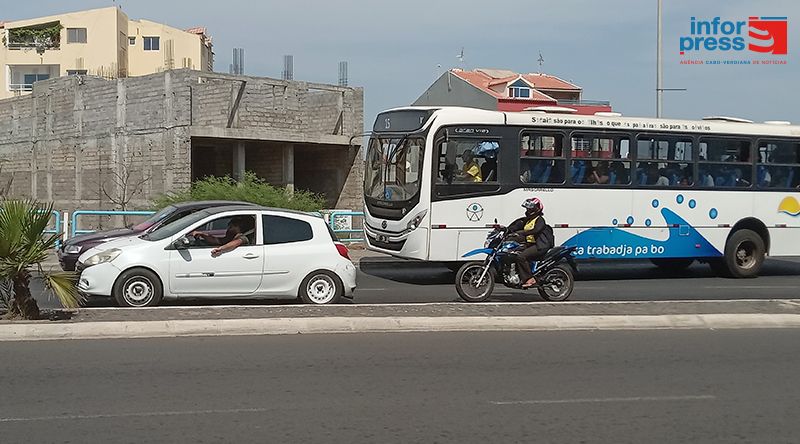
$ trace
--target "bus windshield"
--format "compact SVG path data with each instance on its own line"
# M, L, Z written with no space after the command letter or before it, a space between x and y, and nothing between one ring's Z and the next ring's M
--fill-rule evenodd
M425 139L421 137L401 136L392 136L382 137L378 136L370 138L366 159L364 190L366 197L386 201L406 201L411 199L419 192Z

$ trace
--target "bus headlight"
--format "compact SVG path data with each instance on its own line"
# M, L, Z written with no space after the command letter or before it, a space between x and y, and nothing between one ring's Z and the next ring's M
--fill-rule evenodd
M424 218L427 213L427 210L425 210L415 216L407 225L407 229L408 231L412 231L416 229L420 224Z

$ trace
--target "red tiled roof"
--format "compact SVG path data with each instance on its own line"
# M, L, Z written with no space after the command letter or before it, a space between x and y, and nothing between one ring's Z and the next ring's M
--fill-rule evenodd
M195 27L191 28L185 29L185 33L186 32L194 34L203 35L207 34L207 30L206 27Z
M540 90L581 91L581 88L571 83L552 75L536 73L520 74L514 74L509 76L497 77L492 77L491 73L506 74L510 73L509 71L497 70L488 70L480 69L472 71L466 71L459 69L452 69L451 73L496 98L508 98L507 93L494 91L491 87L512 82L520 77L533 86L532 93L532 97L528 100L537 100L557 102L557 100L549 96Z
M534 85L534 88L548 90L548 89L559 90L580 91L582 88L567 81L551 75L540 73L530 73L521 75L525 80Z

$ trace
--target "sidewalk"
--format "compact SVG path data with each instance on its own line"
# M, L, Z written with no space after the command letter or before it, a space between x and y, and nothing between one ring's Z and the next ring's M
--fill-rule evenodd
M141 309L95 308L55 311L57 321L0 321L0 341L74 339L138 338L200 336L306 334L315 333L360 333L476 331L542 331L591 330L800 328L800 299L787 300L773 300L630 302L502 303L469 304L461 303L311 306L301 305L249 306L162 307Z

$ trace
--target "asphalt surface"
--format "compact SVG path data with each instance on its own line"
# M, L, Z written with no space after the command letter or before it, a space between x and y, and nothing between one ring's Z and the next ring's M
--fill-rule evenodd
M577 301L632 301L800 298L800 260L779 260L771 259L766 261L759 278L742 280L716 277L707 265L697 264L682 272L669 272L657 268L648 262L637 261L606 263L580 263L575 290L570 300ZM367 304L449 302L460 301L454 287L455 274L443 265L409 261L400 262L379 258L363 258L360 263L357 279L358 287L353 301ZM498 284L491 300L498 302L519 302L542 301L535 291L512 290ZM198 300L166 302L173 305L264 304L286 304L292 301L249 300L237 301L221 298L214 300ZM42 307L57 308L59 303L43 294L40 282L35 282L32 289ZM95 307L108 307L115 305L109 298L93 298L87 305Z
M603 443L748 442L795 443L800 435L800 389L795 376L800 364L800 331L794 330L499 333L356 334L165 339L22 342L0 343L0 372L5 382L0 400L0 435L3 443L226 442L362 442L401 443L572 442Z

